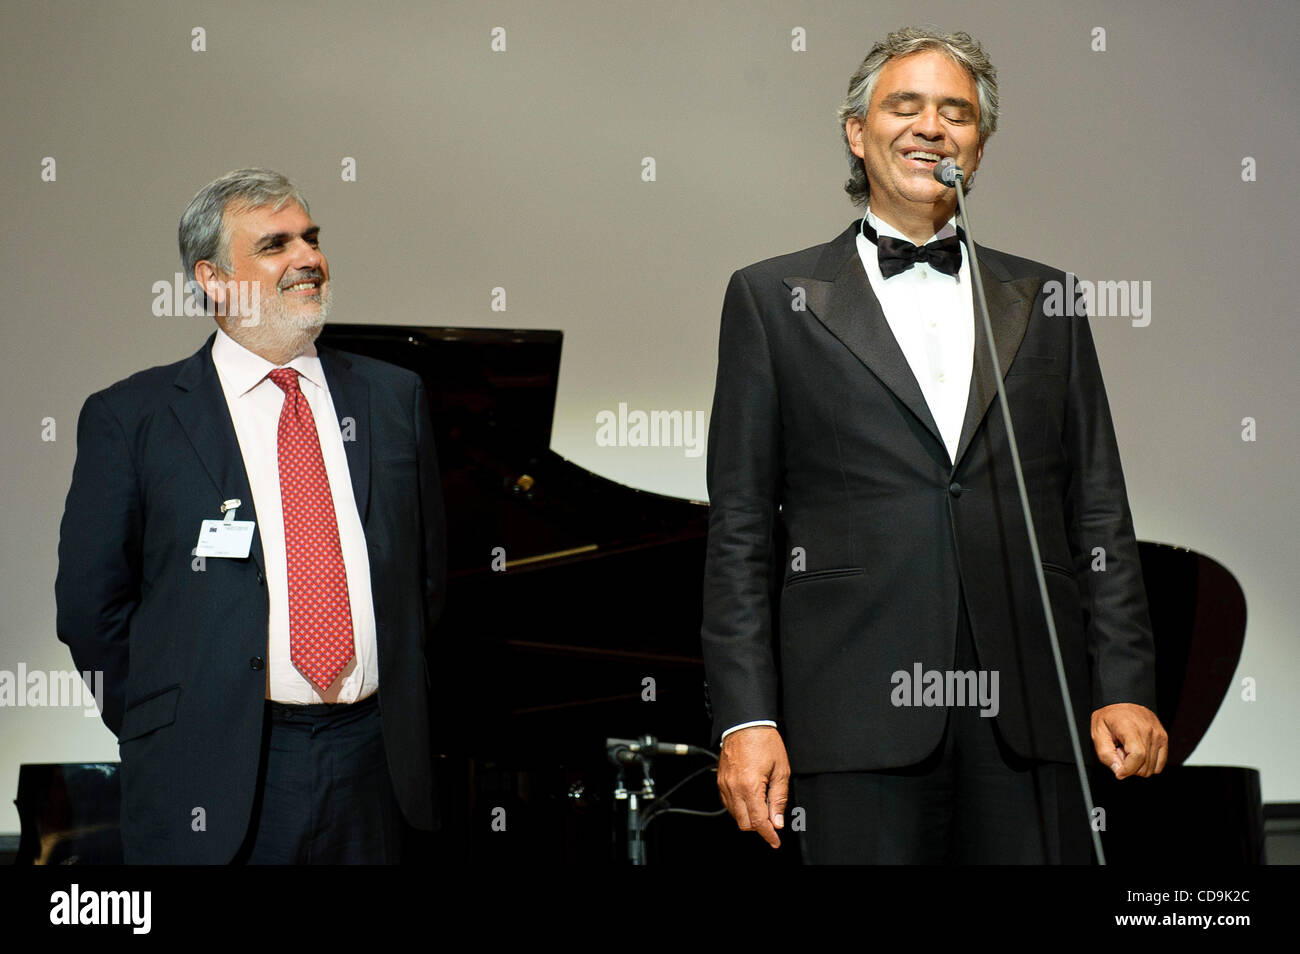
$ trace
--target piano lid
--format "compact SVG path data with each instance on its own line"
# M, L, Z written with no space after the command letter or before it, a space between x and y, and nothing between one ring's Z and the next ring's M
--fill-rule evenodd
M320 340L325 345L370 356L419 372L431 385L429 391L441 464L445 458L444 468L455 466L451 453L472 448L500 457L504 451L536 455L549 449L564 332L556 330L523 330L414 326L410 327L327 323Z
M563 336L561 331L346 324L326 324L320 339L321 344L386 361L421 374L429 396L448 521L448 576L488 573L490 554L500 547L511 570L530 570L565 562L579 562L646 546L662 546L684 538L702 540L707 533L707 507L699 503L628 487L588 471L550 450Z

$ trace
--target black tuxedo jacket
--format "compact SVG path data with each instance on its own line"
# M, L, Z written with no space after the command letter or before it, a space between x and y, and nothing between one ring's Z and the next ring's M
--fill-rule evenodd
M77 456L61 529L56 587L58 636L69 645L78 669L104 671L104 721L118 738L121 761L123 838L128 862L226 863L234 856L248 830L257 780L264 719L268 609L260 526L246 559L208 558L200 564L192 555L202 519L218 519L221 501L239 498L238 519L257 519L236 434L211 356L212 338L186 361L143 371L87 399L79 419ZM382 728L394 790L408 823L427 830L438 824L432 779L425 643L444 600L445 557L444 512L427 400L418 375L378 361L319 347L320 359L337 414L355 420L355 439L343 442L367 545L377 632Z
M1071 762L1072 753L1007 441L977 304L974 364L966 414L955 463L950 458L926 402L875 297L856 250L857 222L831 242L744 268L732 276L724 303L708 452L710 511L702 636L716 738L727 728L750 720L778 719L795 772L865 771L905 766L922 760L940 743L947 710L893 704L894 672L953 668L960 594L967 602L981 669L999 671L999 728L1008 745L1023 756ZM1114 432L1087 318L1045 316L1043 284L1063 272L980 246L979 261L1067 675L1086 753L1090 709L1121 701L1154 707L1153 643L1139 561ZM806 568L795 570L798 547Z

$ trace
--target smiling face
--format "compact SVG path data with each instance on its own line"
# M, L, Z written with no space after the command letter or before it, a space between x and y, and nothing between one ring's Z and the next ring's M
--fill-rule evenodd
M331 298L328 262L319 247L319 228L299 204L291 201L277 211L268 206L226 211L224 218L231 271L222 271L215 263L205 260L195 264L195 275L212 299L225 304L225 316L218 314L217 321L234 340L279 365L308 349L325 322ZM250 301L246 289L257 288L258 309L252 315L241 304Z
M952 216L956 203L955 191L934 180L933 169L941 158L952 157L970 179L983 154L978 132L979 120L978 95L974 79L960 66L939 52L926 51L889 61L880 72L872 92L865 122L853 116L846 121L846 132L852 152L863 160L870 189L870 210L910 236L917 233L923 241Z

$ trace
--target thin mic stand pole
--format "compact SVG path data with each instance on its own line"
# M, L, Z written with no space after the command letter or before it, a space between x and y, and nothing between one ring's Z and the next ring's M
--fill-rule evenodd
M633 866L641 866L646 864L645 847L643 836L644 822L640 808L637 792L629 792L628 801L627 832L627 841L628 859Z
M1094 807L1070 696L1052 610L1046 586L1037 539L1000 366L998 360L968 212L965 203L963 184L964 174L959 170L955 170L953 181L970 257L973 284L979 301L988 350L990 357L1024 517L1026 523L1035 573L1046 621L1074 756L1088 814L1089 827L1097 860L1100 866L1106 864L1100 836L1092 821Z

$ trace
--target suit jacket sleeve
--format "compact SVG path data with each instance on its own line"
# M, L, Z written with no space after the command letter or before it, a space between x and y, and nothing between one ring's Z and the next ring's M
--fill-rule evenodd
M713 714L713 737L738 724L758 720L775 720L778 712L778 680L772 645L771 589L773 532L781 477L780 411L774 366L758 305L743 272L734 273L725 296L721 324L717 377L709 429L707 471L710 507L703 604L702 644Z
M128 667L128 634L131 617L140 601L143 521L136 474L125 432L102 393L88 398L79 416L76 460L61 526L55 584L57 637L69 646L78 670L103 672L104 702L102 718L116 736L120 732Z
M1063 434L1071 466L1068 496L1070 544L1084 604L1093 691L1092 708L1128 701L1155 710L1154 645L1143 578L1115 433L1088 320L1080 307L1072 320L1069 397ZM1104 551L1104 569L1100 568L1097 547Z

